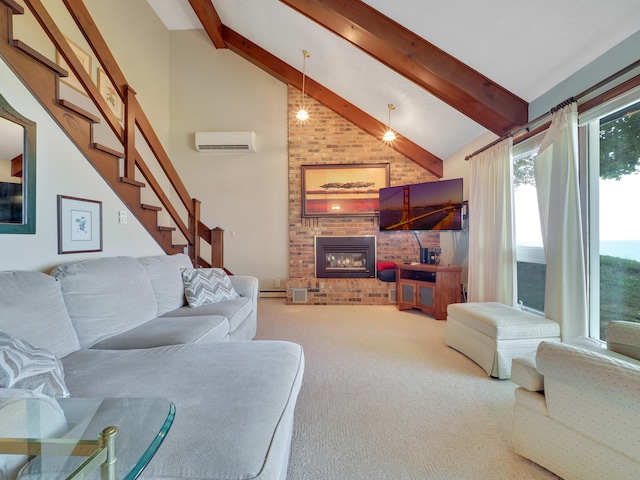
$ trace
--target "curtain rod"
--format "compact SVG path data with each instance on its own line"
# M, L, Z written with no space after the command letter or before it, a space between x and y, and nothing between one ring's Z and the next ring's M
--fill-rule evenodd
M542 114L534 119L523 125L518 127L487 145L475 151L471 154L465 157L466 161L481 153L508 138L517 136L525 132L529 133L536 130L531 130L530 127L535 124L540 122L557 111L572 103L577 101L574 97L570 97L554 107L549 111Z
M568 98L549 111L544 113L523 125L513 129L508 133L504 135L487 145L475 151L471 154L465 157L466 161L490 148L511 136L515 137L525 132L527 133L517 140L521 141L529 137L531 132L539 133L538 129L530 130L531 126L542 121L556 111L571 103L578 101L588 95L605 85L640 66L640 59L631 64L585 90L576 96ZM640 83L640 74L633 78L637 80L634 84ZM601 94L597 98L605 94Z

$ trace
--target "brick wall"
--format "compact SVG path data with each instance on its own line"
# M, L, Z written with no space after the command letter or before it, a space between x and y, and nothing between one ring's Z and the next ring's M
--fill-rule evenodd
M290 86L288 91L289 109L288 119L289 157L289 186L290 278L287 282L287 297L290 302L292 288L308 288L308 303L353 303L388 304L388 290L395 285L373 279L314 279L314 236L323 235L349 236L360 235L377 235L377 260L402 262L419 260L418 246L412 232L379 232L378 217L324 217L302 218L301 165L328 164L362 164L369 163L390 165L390 186L439 180L435 176L389 147L380 139L369 135L319 103L308 97L304 99L311 119L303 123L294 116L300 105L301 92ZM439 233L419 232L418 236L423 247L439 247Z

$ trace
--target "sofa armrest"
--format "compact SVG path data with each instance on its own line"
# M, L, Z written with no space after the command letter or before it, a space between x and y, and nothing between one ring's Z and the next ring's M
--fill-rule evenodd
M607 396L614 398L623 399L634 404L640 409L640 366L634 362L608 356L572 345L552 342L541 342L538 348L536 358L537 369L545 377L545 385L552 379L557 382L576 385L585 390L593 393L602 392Z
M640 323L620 321L614 321L609 324L606 334L607 344L607 348L613 351L635 359L640 361Z
M251 299L254 305L254 309L258 298L259 288L259 283L257 278L252 276L240 275L230 275L229 277L233 286L234 290L240 295L247 298Z
M549 417L559 423L635 461L640 463L640 430L636 427L640 419L640 367L634 359L625 360L571 345L557 343L541 342L536 358L537 368L544 376L544 395Z

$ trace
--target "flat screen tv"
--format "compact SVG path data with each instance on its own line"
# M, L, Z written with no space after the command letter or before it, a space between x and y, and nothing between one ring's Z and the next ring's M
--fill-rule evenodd
M457 178L438 181L382 188L379 191L379 225L381 231L406 230L422 230L455 231L462 230L463 214L463 178Z

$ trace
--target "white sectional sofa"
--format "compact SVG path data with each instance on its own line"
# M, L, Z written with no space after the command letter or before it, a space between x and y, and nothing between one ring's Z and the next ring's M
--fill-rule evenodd
M122 256L101 258L64 264L53 269L50 274L59 281L69 315L77 332L82 348L106 348L117 349L151 347L179 343L205 343L228 340L252 340L256 332L256 315L258 292L258 280L254 277L233 275L228 277L239 297L192 308L187 305L182 270L193 268L190 259L184 254L138 258Z
M53 270L51 274L23 271L0 272L0 330L8 335L0 335L0 358L10 358L15 352L15 338L51 353L32 361L44 364L50 356L52 365L47 375L21 377L0 369L0 380L11 383L0 388L0 437L17 433L10 425L16 419L12 396L43 397L43 408L50 408L50 396L64 396L58 387L62 384L73 397L122 398L166 398L176 406L175 419L164 441L139 478L168 480L189 479L286 479L295 405L304 371L304 356L300 345L282 341L249 341L255 334L256 322L257 280L252 277L231 276L230 280L240 297L194 308L186 306L181 271L192 266L182 255L142 258L114 257L67 264ZM20 466L0 455L0 478L14 477ZM19 362L24 368L30 361L29 353L19 352ZM22 436L29 437L31 432L22 430Z
M606 342L584 337L574 339L567 343L542 342L536 352L513 360L511 380L520 386L516 389L512 439L514 451L568 480L610 479L629 480L640 478L640 344L640 324L627 322L612 322L607 329Z

